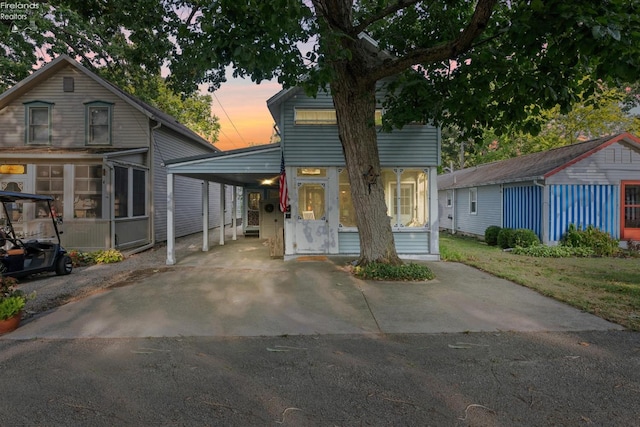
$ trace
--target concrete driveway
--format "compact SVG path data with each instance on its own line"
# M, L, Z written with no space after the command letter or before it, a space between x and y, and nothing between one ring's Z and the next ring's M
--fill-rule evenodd
M204 336L208 337L337 334L433 333L455 332L620 330L624 328L538 294L528 289L458 263L436 262L428 264L436 275L436 280L421 283L361 281L351 276L345 269L347 258L308 257L286 262L268 257L268 250L259 239L242 238L213 248L207 254L196 250L183 255L175 266L157 269L152 274L32 318L3 339L118 337L155 337Z

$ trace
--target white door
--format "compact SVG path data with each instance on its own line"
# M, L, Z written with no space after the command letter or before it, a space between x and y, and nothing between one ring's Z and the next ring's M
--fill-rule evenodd
M312 179L298 179L296 183L297 209L295 213L295 253L322 254L329 253L329 227L327 211L327 186L328 180Z

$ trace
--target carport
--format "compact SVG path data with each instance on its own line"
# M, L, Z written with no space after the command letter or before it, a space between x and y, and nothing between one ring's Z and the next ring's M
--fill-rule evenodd
M237 194L237 188L255 187L262 185L277 185L276 177L280 174L281 160L281 150L280 143L275 143L204 155L174 159L164 162L167 169L167 254L166 265L172 265L176 264L175 243L175 205L174 176L183 176L203 181L202 202L202 222L203 242L202 251L209 251L209 183L213 182L221 184L220 199L220 227L222 231L225 226L225 218L224 214L226 185L233 186L232 211L236 212ZM236 214L232 215L233 239L236 240ZM220 245L224 245L224 233L220 233ZM242 210L246 209L246 197Z

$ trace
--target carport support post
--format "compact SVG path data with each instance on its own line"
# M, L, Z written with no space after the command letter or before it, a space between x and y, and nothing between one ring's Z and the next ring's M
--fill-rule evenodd
M167 254L166 265L173 265L176 263L175 252L175 238L174 215L175 204L174 199L174 175L170 172L167 176L167 248Z
M225 194L226 188L225 184L220 184L220 237L219 244L224 246L225 242L224 238L225 230Z
M232 195L232 240L237 240L237 229L236 231L237 223L237 191L238 187L237 186L233 186Z
M203 232L203 238L202 251L207 252L209 249L209 225L208 221L209 217L209 182L204 180L202 187L202 214L203 216L202 220Z

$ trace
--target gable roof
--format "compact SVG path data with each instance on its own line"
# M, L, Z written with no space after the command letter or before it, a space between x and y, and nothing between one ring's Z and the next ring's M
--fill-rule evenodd
M213 146L206 140L168 114L127 93L115 85L102 78L82 65L78 62L66 55L61 55L34 72L28 77L17 83L9 89L0 95L0 110L17 98L26 93L48 78L68 66L72 66L87 76L101 86L114 94L152 120L186 137L199 144L216 151L221 151Z
M640 150L640 138L628 133L622 133L617 135L604 137L584 142L561 147L505 160L483 164L438 176L438 190L516 182L538 180L542 180L615 143L624 141Z

